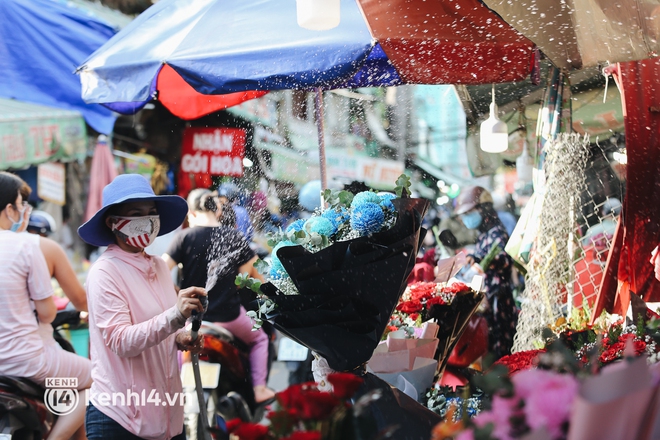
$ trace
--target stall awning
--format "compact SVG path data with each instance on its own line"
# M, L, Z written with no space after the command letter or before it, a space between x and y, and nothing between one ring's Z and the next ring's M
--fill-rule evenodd
M7 99L0 99L0 169L18 169L52 160L66 161L84 158L86 151L86 128L84 120L81 114L75 111L64 110Z
M472 183L461 177L448 172L441 169L428 162L423 159L418 158L414 160L414 165L416 166L425 172L439 180L444 180L448 184L456 183L460 186L467 186Z

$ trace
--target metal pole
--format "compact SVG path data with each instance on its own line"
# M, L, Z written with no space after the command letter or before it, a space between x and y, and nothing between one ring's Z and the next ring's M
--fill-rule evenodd
M320 176L322 192L327 188L326 158L325 152L324 129L323 93L321 88L316 88L315 107L315 117L317 124L317 129L319 148ZM321 200L322 204L323 206L323 200Z

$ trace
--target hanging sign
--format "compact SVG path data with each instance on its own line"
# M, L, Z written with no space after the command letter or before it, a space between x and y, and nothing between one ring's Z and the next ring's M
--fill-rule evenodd
M243 173L243 163L246 133L244 129L230 128L205 128L191 127L184 130L182 143L181 172L194 174L241 177Z
M65 191L65 167L63 163L48 162L38 165L37 170L37 195L42 199L56 204L61 206L65 205L66 200Z

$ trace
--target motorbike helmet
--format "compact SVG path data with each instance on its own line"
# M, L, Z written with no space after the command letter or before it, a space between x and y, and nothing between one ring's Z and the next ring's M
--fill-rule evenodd
M217 190L217 197L225 197L228 201L233 203L240 195L240 191L237 185L231 182L227 182L220 185Z
M56 231L56 223L53 217L48 213L44 211L36 210L30 214L29 222L27 227L27 231L31 233L41 234L39 235L47 236L51 234Z
M455 214L460 215L465 213L482 204L489 203L493 204L493 199L489 191L482 187L478 186L470 186L465 188L464 188L456 199Z

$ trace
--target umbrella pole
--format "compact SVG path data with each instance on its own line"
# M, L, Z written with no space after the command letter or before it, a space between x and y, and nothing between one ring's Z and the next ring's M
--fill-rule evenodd
M320 174L321 186L323 192L327 187L326 158L325 152L324 129L323 93L321 88L316 88L315 107L315 117L317 124L317 129L319 149ZM322 198L322 206L325 204Z

